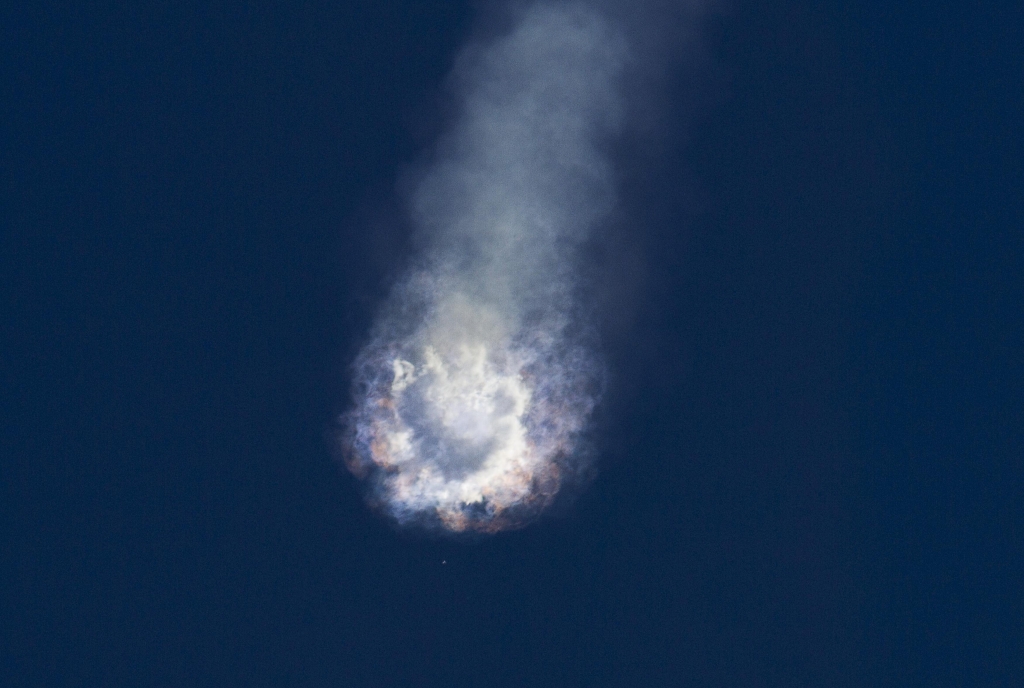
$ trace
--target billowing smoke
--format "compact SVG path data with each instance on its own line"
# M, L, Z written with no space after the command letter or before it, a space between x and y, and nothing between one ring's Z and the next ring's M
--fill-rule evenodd
M370 481L372 501L400 523L463 531L491 532L525 525L551 503L559 489L583 472L589 459L583 439L591 413L600 398L604 372L578 276L581 249L593 230L606 221L615 203L614 175L603 149L621 127L623 115L621 82L630 51L626 40L594 7L576 3L537 3L520 11L508 32L464 50L452 75L459 95L459 111L417 184L410 206L421 249L409 274L395 288L377 320L371 340L356 360L355 408L346 419L347 464L355 474Z

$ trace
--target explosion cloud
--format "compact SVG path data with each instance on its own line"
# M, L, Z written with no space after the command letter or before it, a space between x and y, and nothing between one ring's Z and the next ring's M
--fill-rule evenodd
M577 278L580 249L594 228L606 220L616 201L613 174L602 147L619 130L622 118L621 78L629 54L626 40L594 7L574 3L537 3L521 11L506 34L465 49L452 74L459 96L459 112L416 186L410 206L421 249L413 270L395 287L355 365L355 408L346 418L347 465L370 484L372 501L398 522L462 532L493 532L525 525L549 505L559 489L587 466L582 436L602 389L603 371Z

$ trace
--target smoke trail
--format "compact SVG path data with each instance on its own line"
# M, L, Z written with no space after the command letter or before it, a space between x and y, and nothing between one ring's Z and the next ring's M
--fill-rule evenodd
M412 272L395 288L356 364L355 409L346 419L347 464L352 472L371 481L373 501L400 523L436 526L452 531L492 532L525 525L550 503L562 485L587 465L580 439L601 391L603 371L575 276L580 246L615 206L614 174L600 148L621 128L622 110L620 82L628 55L626 40L592 6L538 3L522 10L509 33L464 51L453 74L460 94L460 112L415 190L411 210L422 248Z

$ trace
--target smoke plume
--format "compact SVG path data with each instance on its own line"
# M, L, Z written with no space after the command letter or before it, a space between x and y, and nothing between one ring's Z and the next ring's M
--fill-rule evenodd
M604 150L621 128L623 119L623 77L632 46L598 8L588 4L540 2L519 10L507 32L464 49L452 73L460 109L415 186L410 209L420 248L412 269L397 285L377 318L370 341L355 361L355 408L346 418L347 466L370 484L371 501L398 522L461 532L491 532L524 526L549 505L561 487L587 471L584 433L603 386L604 371L578 270L582 245L616 206L614 174Z

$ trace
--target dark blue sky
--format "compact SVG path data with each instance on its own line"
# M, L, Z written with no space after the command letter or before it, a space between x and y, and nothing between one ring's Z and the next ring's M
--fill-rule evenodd
M473 25L469 3L371 2L185 6L181 3L14 3L0 11L0 263L3 429L0 444L0 683L13 686L905 686L1024 685L1024 467L1022 368L1024 272L1023 11L1012 3L897 8L891 3L739 2L708 24L706 63L664 81L661 137L620 150L625 244L644 260L618 269L611 287L643 295L609 324L607 346L616 376L596 430L603 472L574 505L526 530L467 545L398 533L364 507L357 483L337 467L324 434L347 399L347 367L408 243L395 181L445 123L440 84Z

